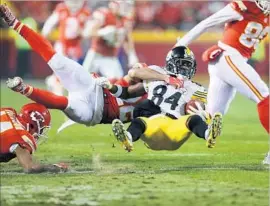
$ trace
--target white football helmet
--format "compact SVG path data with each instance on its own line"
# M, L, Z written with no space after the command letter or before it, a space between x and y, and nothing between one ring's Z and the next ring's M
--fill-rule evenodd
M265 13L263 14L269 15L270 13L270 0L255 0L256 5Z
M109 4L109 7L119 15L123 17L128 17L132 15L134 11L134 0L127 0L123 1L119 0L111 0Z
M85 0L65 0L65 3L66 5L72 13L76 13L78 11L84 6Z

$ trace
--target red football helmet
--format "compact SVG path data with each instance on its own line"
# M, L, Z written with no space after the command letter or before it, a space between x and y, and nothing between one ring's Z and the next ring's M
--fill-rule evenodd
M46 133L50 128L51 117L50 113L46 107L40 104L36 103L30 103L25 105L21 108L21 109L20 113L18 115L23 122L24 126L25 126L27 131L35 137L38 141L38 143L41 139L41 137L47 138Z

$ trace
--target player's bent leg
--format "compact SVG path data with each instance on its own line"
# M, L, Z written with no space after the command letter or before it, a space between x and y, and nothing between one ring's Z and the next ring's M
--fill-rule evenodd
M146 125L144 124L146 124L142 118L136 118L132 120L130 125L127 130L131 135L132 139L132 142L134 142L140 139L141 135L142 136L146 129Z
M34 51L38 53L45 61L46 62L48 62L56 52L54 50L52 46L48 40L47 40L42 36L25 25L19 21L16 21L12 27L15 31L16 31L27 41Z
M83 70L82 66L75 62L71 60L56 53L53 48L49 41L45 39L45 38L22 23L16 19L8 25L16 31L27 41L34 51L38 53L49 65L54 72L60 80L64 87L68 90L74 90L83 89L93 82L90 75L85 71ZM1 15L13 15L8 8L4 7L7 10L6 14L1 12Z
M85 70L84 70L82 66L76 62L66 57L56 53L50 60L48 64L52 69L65 89L69 92L83 91L89 89L89 87L94 86L95 82L93 77Z
M237 89L237 91L241 93L257 103L258 111L261 122L263 126L269 134L269 89L265 83L254 69L241 57L234 55L236 56L226 56L225 58L227 65L227 69L230 77L227 81L233 86Z
M207 101L207 111L212 115L213 115L217 112L219 112L223 114L226 114L231 103L235 96L236 92L236 91L232 86L225 82L219 77L218 76L217 72L221 69L217 67L220 65L215 65L209 64L208 70L209 70L210 77L210 81L208 90Z
M206 122L198 115L192 115L187 119L187 123L186 124L188 129L194 134L198 137L201 138L206 139L206 133L208 129L208 126Z
M132 137L130 133L124 128L124 124L118 119L115 119L112 123L112 130L116 139L120 142L124 149L130 152L133 150Z
M52 109L65 110L68 104L68 100L67 97L63 96L59 96L45 90L36 88L29 85L24 84L23 80L19 77L16 77L12 79L8 79L6 83L8 88L12 89L13 91L18 92L30 99L34 101L43 105L49 109Z

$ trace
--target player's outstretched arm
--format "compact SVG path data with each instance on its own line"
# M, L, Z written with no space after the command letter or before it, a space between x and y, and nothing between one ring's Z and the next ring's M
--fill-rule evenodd
M29 151L18 146L15 151L17 158L20 164L24 169L25 172L28 173L36 173L49 172L53 173L66 172L68 169L68 167L64 164L45 165L41 165L34 163L31 155Z
M143 63L137 63L137 65L136 63L130 71L129 69L128 76L131 80L131 81L138 82L145 80L154 81L164 81L169 84L174 86L177 88L181 88L183 85L183 80L178 78L172 77L168 75L157 72L151 69L149 69L147 65Z
M211 16L202 21L198 24L183 37L178 40L174 47L181 46L186 46L196 39L209 28L215 26L229 22L242 19L242 15L232 8L231 4L229 4L221 10L215 13Z
M48 40L47 40L42 36L25 25L19 21L5 3L4 5L0 5L0 17L7 23L9 27L13 29L21 35L29 44L35 52L36 52L47 62L51 59L56 52L54 50L52 46Z
M97 85L98 85L104 88L104 89L108 89L115 97L125 99L137 97L139 97L145 94L145 90L143 84L141 83L137 83L128 87L124 87L120 85L113 84L105 77L100 77L95 79Z

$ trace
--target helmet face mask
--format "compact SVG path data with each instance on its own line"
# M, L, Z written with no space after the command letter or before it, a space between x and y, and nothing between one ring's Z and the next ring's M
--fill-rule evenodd
M270 0L255 0L256 5L265 13L263 14L269 15L270 13Z
M192 52L189 48L182 46L181 46L173 49L169 52L166 58L166 63L165 70L166 70L168 74L177 76L181 76L180 75L185 78L190 79L195 75L196 71L196 61L194 56Z

